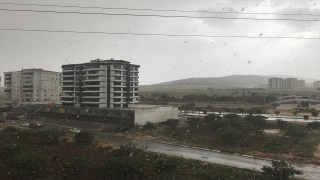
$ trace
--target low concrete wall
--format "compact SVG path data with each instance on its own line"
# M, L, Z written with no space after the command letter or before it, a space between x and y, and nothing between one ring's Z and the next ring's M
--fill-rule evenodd
M146 125L144 124L148 121L155 123L157 123L165 121L168 119L172 118L173 119L177 119L178 117L178 108L176 107L167 106L165 107L161 107L145 108L141 109L137 108L133 111L135 111L135 123L137 123L141 125Z
M290 104L280 104L279 107L278 105L276 109L279 110L290 110L298 107L296 106L298 105Z

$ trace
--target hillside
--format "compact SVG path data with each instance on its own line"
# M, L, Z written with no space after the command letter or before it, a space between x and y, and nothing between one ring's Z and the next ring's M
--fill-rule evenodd
M293 77L291 76L269 76L249 75L232 75L230 76L221 77L201 78L190 78L172 81L155 84L153 85L177 85L198 86L212 86L221 88L242 87L258 87L258 84L268 84L268 78L273 77L277 77L282 78ZM295 77L306 81L307 83L312 82L313 79L303 78Z
M204 86L225 87L251 87L258 86L258 84L267 84L268 82L268 78L270 78L266 76L250 75L234 75L230 76L221 77L205 78L190 78L179 80L161 83L157 84L158 85L189 85Z

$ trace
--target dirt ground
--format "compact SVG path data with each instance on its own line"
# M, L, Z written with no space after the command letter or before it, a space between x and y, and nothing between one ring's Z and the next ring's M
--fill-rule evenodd
M295 116L291 113L293 112L289 110L280 110L279 116L283 115L288 116ZM296 116L299 117L303 117L305 115L309 115L307 116L312 117L311 113L309 112L298 112L300 113ZM267 112L266 110L267 114L274 114L274 110L267 110Z

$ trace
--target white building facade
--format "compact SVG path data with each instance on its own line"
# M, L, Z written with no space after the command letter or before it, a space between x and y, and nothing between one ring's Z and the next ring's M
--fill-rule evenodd
M63 106L84 107L114 108L127 108L129 104L138 104L139 90L139 65L130 64L130 62L121 60L106 60L96 59L87 63L79 64L62 65L62 94L61 101Z
M61 73L49 71L41 69L33 69L23 69L20 71L4 72L4 86L6 86L5 92L9 100L6 103L6 105L18 105L19 103L38 102L55 102L59 101L59 74Z

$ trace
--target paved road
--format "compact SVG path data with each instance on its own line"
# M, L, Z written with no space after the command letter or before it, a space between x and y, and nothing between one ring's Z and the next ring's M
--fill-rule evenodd
M261 171L262 166L271 166L270 161L252 158L239 155L229 154L211 151L197 148L193 148L184 146L180 146L157 142L145 141L138 139L130 139L113 135L108 133L102 133L98 131L104 124L96 123L84 122L59 120L55 121L51 121L40 119L34 121L45 123L45 128L56 128L67 131L67 135L72 136L73 134L69 132L69 129L74 127L83 129L87 129L91 131L97 141L100 141L117 144L123 144L131 142L136 143L139 147L144 146L148 146L147 150L154 152L162 153L175 156L182 157L214 163L241 168L254 170ZM310 165L293 165L298 169L304 172L303 178L310 179L320 179L320 166Z
M103 133L96 132L94 135L98 141L102 141L106 142L119 144L132 143L136 143L139 147L146 146L148 151L156 152L175 156L198 160L219 164L235 167L260 171L263 166L271 166L270 161L252 158L239 155L228 154L206 150L188 147L174 145L156 142L145 141L137 139L129 139L121 137L118 137ZM293 165L298 169L303 171L304 173L302 176L303 178L315 180L316 179L320 179L320 166L308 165Z

